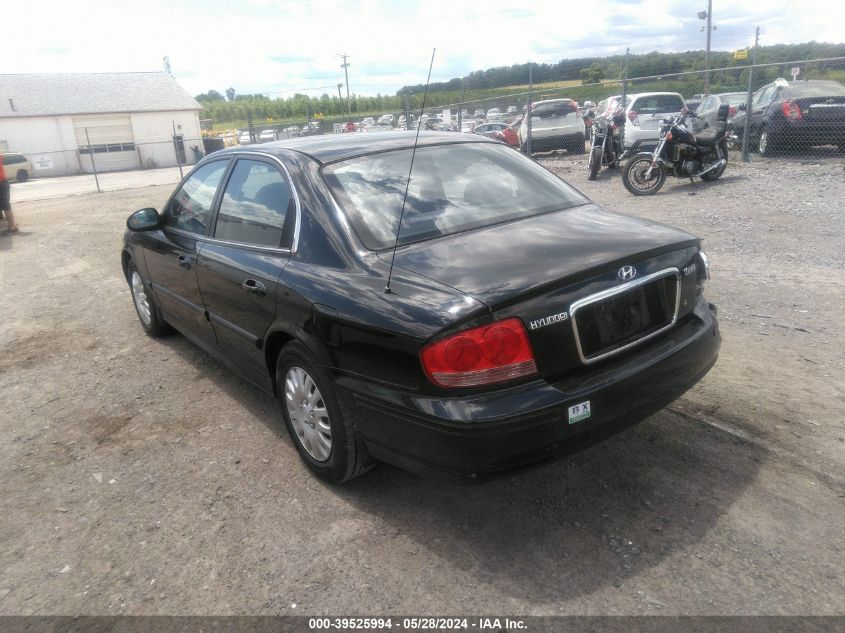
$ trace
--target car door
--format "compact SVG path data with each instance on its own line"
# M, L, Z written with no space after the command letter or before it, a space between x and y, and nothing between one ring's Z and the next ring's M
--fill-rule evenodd
M756 95L752 104L751 129L754 133L758 130L766 115L766 111L774 98L777 87L773 84L762 89L758 95Z
M206 308L217 335L218 347L224 356L256 379L268 375L263 349L263 338L275 315L278 280L291 252L298 208L298 203L290 179L279 162L271 158L254 155L243 155L238 158L230 171L220 197L210 237L204 245L198 260L198 284Z
M183 182L166 205L163 215L163 229L154 236L146 246L145 261L153 293L165 319L185 334L194 336L207 343L214 344L215 338L214 331L207 318L198 286L196 266L197 258L207 234L219 185L231 160L226 158L206 163L194 170Z
M693 111L697 118L693 117L689 119L693 132L699 132L706 128L711 126L715 120L715 104L719 101L718 97L711 95L702 101L698 108Z

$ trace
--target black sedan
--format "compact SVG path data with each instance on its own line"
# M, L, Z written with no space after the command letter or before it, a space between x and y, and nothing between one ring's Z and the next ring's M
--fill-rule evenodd
M678 229L606 211L536 163L498 143L477 135L422 133L415 153L413 132L313 137L220 151L206 157L184 179L160 212L148 207L130 216L121 259L142 327L154 337L173 327L244 377L279 397L283 420L303 461L317 475L328 482L348 481L381 460L413 471L475 478L558 455L613 434L664 407L697 382L715 364L720 342L714 307L701 295L709 270L698 239Z
M841 150L845 150L845 86L838 82L830 80L805 80L789 82L783 79L778 80L761 88L753 95L749 128L749 138L751 145L756 147L761 155L770 156L780 151L824 145L838 145ZM746 118L745 106L740 106L740 112L732 119L733 128L740 136L743 132Z

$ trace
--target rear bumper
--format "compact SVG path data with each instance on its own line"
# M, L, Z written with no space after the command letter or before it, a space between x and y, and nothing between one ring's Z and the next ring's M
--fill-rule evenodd
M568 130L564 131L558 130L547 131L545 130L536 132L532 130L531 140L532 146L532 151L540 151L544 149L553 149L564 148L579 143L583 144L586 139L582 130L575 132ZM521 137L519 141L523 144L527 144L527 137Z
M454 398L418 397L340 380L338 385L349 397L357 430L373 458L422 474L443 474L468 481L570 453L600 441L642 420L672 402L700 380L716 362L721 341L714 307L701 300L693 315L664 336L628 355L580 377L569 377L554 383L538 381L486 394ZM591 417L569 424L569 407L590 401Z
M845 141L845 123L834 121L799 121L793 122L783 121L776 125L773 125L770 134L770 142L800 145L842 145Z

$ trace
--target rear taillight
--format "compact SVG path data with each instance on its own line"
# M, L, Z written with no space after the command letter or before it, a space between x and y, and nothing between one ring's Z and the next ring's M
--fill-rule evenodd
M577 118L581 118L582 116L582 112L580 106L574 100L570 100L570 103L573 108L576 112L576 116Z
M791 100L787 100L782 103L782 109L783 113L789 120L794 121L801 120L803 117L799 106Z
M441 387L471 387L494 384L532 375L537 373L535 358L524 325L517 317L467 330L432 343L423 348L420 353L421 364L430 381Z
M636 126L639 126L638 113L632 110L628 112L628 118L631 123Z
M737 108L735 106L731 105L729 107L729 117L731 117L735 116L737 112Z

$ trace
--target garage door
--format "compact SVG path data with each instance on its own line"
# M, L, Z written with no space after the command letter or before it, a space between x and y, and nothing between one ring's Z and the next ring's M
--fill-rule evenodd
M140 160L136 150L129 116L117 116L99 117L74 118L74 127L82 169L88 173L92 172L92 155L97 171L114 171L140 168Z

